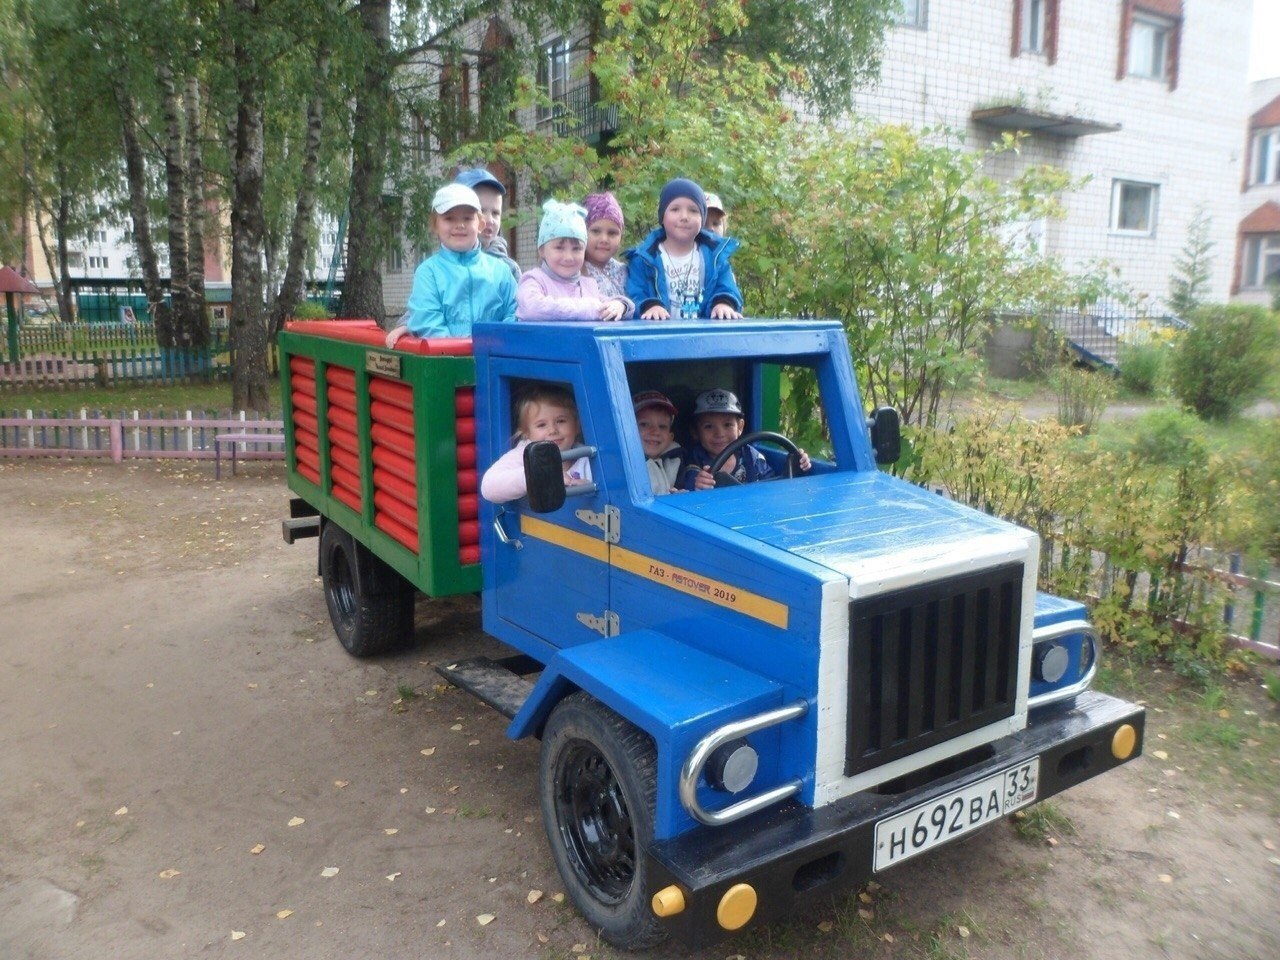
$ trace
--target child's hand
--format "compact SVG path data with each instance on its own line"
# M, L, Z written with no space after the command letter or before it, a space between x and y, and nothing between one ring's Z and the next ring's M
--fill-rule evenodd
M807 472L811 469L812 463L806 451L799 449L799 454L798 461L800 472Z
M386 334L386 347L392 348L397 344L398 340L407 334L408 330L406 326L401 325L394 328Z
M642 313L641 319L650 320L669 320L671 315L665 308L660 305L656 305L651 307Z
M705 466L696 474L694 485L695 490L705 490L715 488L715 481L709 467Z
M625 312L626 306L621 300L613 299L608 301L600 308L599 317L601 321L607 322L620 321Z
M744 314L734 309L729 303L721 302L713 306L710 315L712 319L724 320L735 319L742 319Z

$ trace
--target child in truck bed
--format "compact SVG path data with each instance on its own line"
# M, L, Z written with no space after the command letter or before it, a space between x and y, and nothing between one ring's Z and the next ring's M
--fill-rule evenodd
M517 443L484 472L480 486L481 496L493 503L504 503L524 497L527 493L523 453L529 442L537 440L552 440L562 452L580 444L580 423L574 398L570 389L552 384L536 384L522 394L517 404ZM585 457L563 465L566 486L591 482L590 460Z
M450 183L440 188L433 197L430 226L442 246L416 269L406 312L400 323L387 334L386 343L391 348L406 332L419 337L469 337L474 322L514 320L515 310L515 281L503 261L483 253L479 240L481 225L480 200L471 188L459 183Z
M585 210L577 205L549 200L543 205L544 213L538 232L539 266L526 272L521 278L516 295L516 315L518 320L559 320L614 321L628 318L634 313L634 305L624 296L602 296L595 280L582 274L587 238Z

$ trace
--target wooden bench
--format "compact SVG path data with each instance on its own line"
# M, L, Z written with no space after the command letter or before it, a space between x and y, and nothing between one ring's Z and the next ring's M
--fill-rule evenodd
M284 433L226 432L214 436L215 468L215 479L220 479L221 461L223 446L230 445L231 451L231 463L233 475L236 473L238 448L243 443L262 444L281 448L277 450L245 451L247 459L251 454L253 459L284 459Z

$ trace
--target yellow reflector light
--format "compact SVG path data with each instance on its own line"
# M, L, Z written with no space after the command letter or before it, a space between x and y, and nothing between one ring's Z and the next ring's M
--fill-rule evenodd
M758 903L756 891L748 884L740 883L733 886L722 896L717 911L717 919L721 927L726 930L737 930L744 926L753 916Z
M1123 724L1114 733L1111 744L1111 750L1115 758L1121 760L1129 759L1136 747L1137 737L1136 729L1130 724Z
M686 905L684 895L681 889L673 884L653 894L651 904L653 912L659 917L669 917L683 912Z

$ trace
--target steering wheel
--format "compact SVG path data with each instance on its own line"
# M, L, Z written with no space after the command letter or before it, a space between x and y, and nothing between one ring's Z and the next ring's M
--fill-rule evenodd
M793 478L797 472L800 456L800 450L792 440L780 433L769 431L758 431L745 434L730 442L715 459L709 468L715 479L715 487L739 485L739 482L726 472L722 472L722 468L728 459L750 443L767 442L781 447L788 453L787 462L787 478Z

